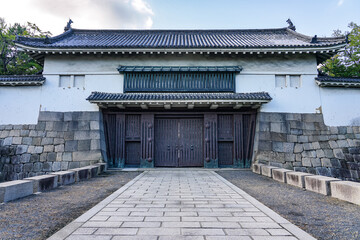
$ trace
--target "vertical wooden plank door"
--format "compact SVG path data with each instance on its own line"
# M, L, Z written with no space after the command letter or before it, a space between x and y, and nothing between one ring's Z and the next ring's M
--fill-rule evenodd
M141 133L140 129L141 121L141 115L139 114L128 114L125 118L125 152L125 166L132 167L137 167L140 165L141 151L141 145L140 141Z
M202 118L162 118L160 117L155 119L155 166L160 167L198 167L203 166L203 122Z
M219 166L221 167L225 167L232 166L233 164L233 135L234 131L233 124L233 115L231 114L219 114L218 117L218 144Z

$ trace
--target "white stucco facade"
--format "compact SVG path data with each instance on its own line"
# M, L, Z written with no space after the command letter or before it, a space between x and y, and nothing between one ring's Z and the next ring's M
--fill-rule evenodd
M129 66L239 66L243 69L236 77L236 92L268 92L273 100L261 107L260 111L267 112L317 113L322 110L326 124L333 126L360 124L360 109L356 105L360 100L360 89L345 89L319 88L314 80L317 74L315 54L297 54L279 55L275 54L259 55L184 55L117 55L99 54L95 55L46 55L43 75L46 79L44 85L31 87L0 87L0 112L5 114L0 119L0 124L36 124L39 111L69 112L74 111L98 111L98 107L85 99L94 91L116 93L123 93L123 75L116 70L120 65ZM72 76L79 75L85 76L83 87L59 87L59 80L61 75L68 75ZM275 80L275 75L283 75L288 76L293 75L300 76L300 86L292 87L288 84L284 87L276 87Z

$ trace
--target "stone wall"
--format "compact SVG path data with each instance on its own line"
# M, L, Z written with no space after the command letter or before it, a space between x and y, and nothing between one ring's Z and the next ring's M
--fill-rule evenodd
M96 163L101 159L100 142L100 112L40 112L37 125L0 125L0 181L15 180L44 174L57 171L81 167Z
M322 114L305 114L283 113L258 113L257 139L255 147L254 158L255 162L263 163L298 171L338 178L345 180L360 181L360 126L336 127L328 127L324 123Z

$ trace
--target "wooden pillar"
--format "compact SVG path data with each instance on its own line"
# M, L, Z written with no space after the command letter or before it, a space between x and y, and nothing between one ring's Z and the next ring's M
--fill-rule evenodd
M154 167L154 114L142 114L141 119L141 154L140 167L148 168L150 167Z
M106 147L108 162L108 166L111 168L123 168L125 163L125 114L104 114L104 129L107 147Z
M217 114L213 113L208 113L210 114L204 114L204 167L207 168L217 168L218 166L218 152L217 131Z
M250 114L234 114L234 159L234 167L247 168L251 167L251 160L253 152L253 145L255 132L256 116L255 112Z

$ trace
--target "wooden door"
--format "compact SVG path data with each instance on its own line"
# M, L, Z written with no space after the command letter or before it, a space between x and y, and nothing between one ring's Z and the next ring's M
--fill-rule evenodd
M179 149L180 153L179 158L179 167L198 167L203 166L203 119L195 118L190 118L188 119L179 119Z
M125 117L125 165L130 167L138 167L140 164L140 160L141 156L140 155L141 149L140 138L141 134L140 129L141 119L141 115L139 114L127 114Z
M178 167L178 120L176 119L159 118L155 120L155 166L160 167Z
M174 117L170 118L164 118L160 117L155 120L155 166L160 167L194 167L203 166L203 122L202 118L195 118L191 117L183 118Z

